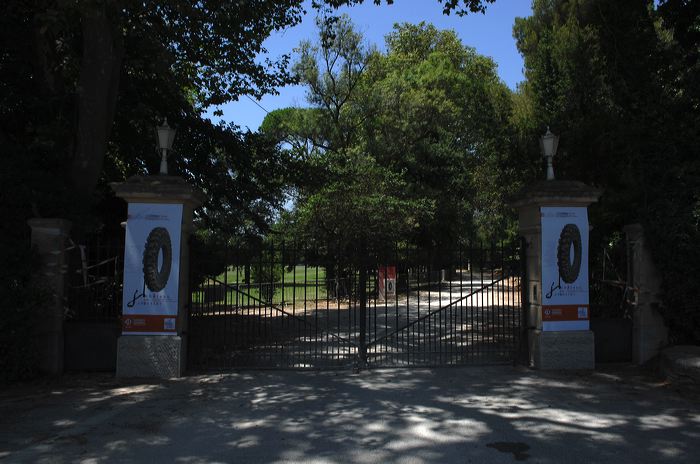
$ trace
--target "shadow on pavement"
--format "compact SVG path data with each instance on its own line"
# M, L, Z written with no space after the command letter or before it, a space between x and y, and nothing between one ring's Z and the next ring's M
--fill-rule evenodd
M165 382L117 381L105 376L70 377L56 384L34 385L7 390L0 394L0 456L11 462L224 462L395 463L560 462L696 462L696 446L700 437L700 403L684 398L637 371L617 368L591 373L548 373L509 367L370 370L354 375L349 372L250 371L192 377Z

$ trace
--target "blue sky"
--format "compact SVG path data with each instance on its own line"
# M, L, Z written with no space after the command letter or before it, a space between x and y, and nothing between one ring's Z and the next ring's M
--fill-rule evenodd
M498 65L498 72L503 81L512 89L523 79L523 61L516 48L512 33L514 18L529 16L531 12L531 0L498 0L489 6L485 14L471 14L464 17L443 15L441 7L436 0L395 0L394 4L377 6L370 0L365 0L365 4L341 9L340 13L347 13L368 42L375 45L381 50L385 49L384 36L392 30L394 23L401 22L417 23L424 21L431 23L442 29L452 29L456 31L463 43L476 49L478 53L491 57ZM252 130L257 130L264 118L267 111L290 106L307 106L304 87L299 86L290 86L278 89L280 95L269 95L262 98L258 105L246 97L222 106L224 120ZM271 36L265 43L270 56L274 57L291 52L302 40L315 39L316 33L314 21L315 15L307 0L307 15L299 25Z

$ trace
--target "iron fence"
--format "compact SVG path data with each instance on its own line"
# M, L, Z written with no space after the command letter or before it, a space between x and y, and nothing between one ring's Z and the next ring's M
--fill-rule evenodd
M287 244L269 245L260 250L222 250L223 259L215 275L192 278L188 325L190 366L201 368L253 367L258 368L308 368L457 365L475 363L514 362L521 345L521 285L522 265L518 246L500 243L487 246L477 245L458 246L451 250L393 246L378 252L364 252L353 257L338 257ZM193 268L197 268L197 256L192 256Z
M118 322L121 316L124 242L123 237L106 236L101 234L91 234L80 240L70 240L68 250L68 272L66 281L65 318L67 322Z

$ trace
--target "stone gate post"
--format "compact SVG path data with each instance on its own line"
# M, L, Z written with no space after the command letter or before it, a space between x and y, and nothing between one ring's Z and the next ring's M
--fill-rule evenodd
M71 222L67 220L58 218L32 218L27 221L31 229L31 244L39 255L41 263L39 277L52 293L52 297L38 332L39 360L39 368L44 372L50 374L62 374L64 365L64 295L67 269L66 244L71 228Z
M668 330L661 314L657 308L661 301L660 297L662 280L655 264L641 224L631 224L624 227L627 240L628 263L627 284L628 288L634 289L632 301L633 330L632 343L633 362L640 365L656 357L668 343Z
M601 191L576 181L546 180L537 183L523 190L519 199L512 205L519 211L519 231L526 241L527 306L526 310L529 357L530 366L543 369L592 369L594 365L594 335L589 326L590 314L588 310L588 236L587 207L600 197ZM564 259L563 269L556 270L558 259ZM547 282L543 282L543 272L546 276ZM543 225L547 230L543 237ZM573 235L568 232L577 228ZM576 223L579 227L574 227L570 223ZM575 246L575 235L579 240Z
M175 176L159 175L155 176L135 176L122 183L113 183L112 187L116 195L129 203L129 217L127 221L127 240L125 246L123 321L122 334L118 340L116 373L118 377L158 377L165 378L181 376L185 370L187 347L187 308L189 292L189 238L192 232L193 210L203 203L203 194L188 184L184 179Z

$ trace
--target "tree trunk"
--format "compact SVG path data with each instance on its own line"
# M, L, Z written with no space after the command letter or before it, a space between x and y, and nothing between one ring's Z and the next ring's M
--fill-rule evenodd
M78 95L78 122L76 146L72 169L72 181L75 192L86 205L90 204L101 173L109 136L113 124L119 84L120 72L124 53L123 46L123 39L108 12L108 6L104 5L88 8L82 14L83 53L81 65Z

